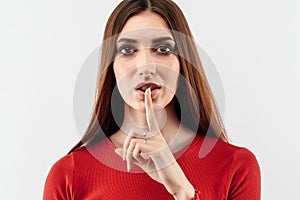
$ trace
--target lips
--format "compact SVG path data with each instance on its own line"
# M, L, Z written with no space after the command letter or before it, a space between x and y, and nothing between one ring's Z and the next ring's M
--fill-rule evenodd
M135 89L141 98L144 99L144 97L146 89L150 88L151 92L151 97L154 97L157 93L161 87L161 86L157 84L152 82L147 83L145 82L141 82L143 83L139 83L135 88Z
M143 82L144 83L140 83L134 88L137 90L139 90L145 92L146 90L146 89L150 88L151 91L156 89L160 89L161 88L158 84L151 82L147 83Z

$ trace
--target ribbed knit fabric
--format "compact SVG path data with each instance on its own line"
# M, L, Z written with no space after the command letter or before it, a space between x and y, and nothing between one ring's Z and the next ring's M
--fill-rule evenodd
M135 200L139 199L152 200L170 200L175 199L167 191L163 185L153 180L137 166L134 166L132 170L137 173L126 172L126 162L118 155L114 151L115 145L108 139L88 149L83 148L63 157L53 165L49 173L45 184L43 200L67 200L72 199L81 200L85 199L90 200L102 199L109 200ZM175 154L181 155L177 159L178 164L180 165L186 176L195 189L200 190L200 200L256 200L260 199L261 188L260 177L260 171L258 163L253 153L245 148L226 143L217 139L211 138L206 142L216 143L211 151L203 158L199 158L199 151L204 139L202 136L196 136L189 148Z

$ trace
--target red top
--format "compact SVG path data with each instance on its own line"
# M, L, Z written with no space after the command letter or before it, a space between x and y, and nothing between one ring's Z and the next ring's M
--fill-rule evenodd
M163 185L153 180L136 165L131 169L136 173L126 172L126 161L123 161L121 157L114 152L115 146L110 140L107 139L89 149L83 148L65 156L55 163L52 167L49 173L45 185L43 200L65 200L74 199L79 200L86 199L90 200L99 199L111 200L128 199L132 200L134 199L173 200L174 198L167 191ZM173 154L193 187L200 192L199 196L201 200L260 200L261 185L260 180L260 171L258 163L253 153L247 149L242 147L238 147L214 138L210 138L203 143L205 137L197 136L190 145L183 151ZM214 143L213 147L205 157L199 158L200 147L203 150L202 144L208 147Z

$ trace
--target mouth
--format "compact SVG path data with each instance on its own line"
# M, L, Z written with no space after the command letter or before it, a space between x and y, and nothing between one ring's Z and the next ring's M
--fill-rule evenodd
M151 91L151 97L153 98L161 88L161 86L155 83L151 82L147 83L143 82L144 83L139 83L135 88L136 91L143 100L144 98L145 92L149 87Z

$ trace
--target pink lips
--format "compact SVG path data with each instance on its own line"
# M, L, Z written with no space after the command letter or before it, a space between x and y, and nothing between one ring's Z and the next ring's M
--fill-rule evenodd
M135 88L136 91L141 98L144 99L146 89L149 88L151 89L151 97L153 98L157 93L161 87L157 84L152 82L145 83L147 82L141 82L143 83L139 83Z

